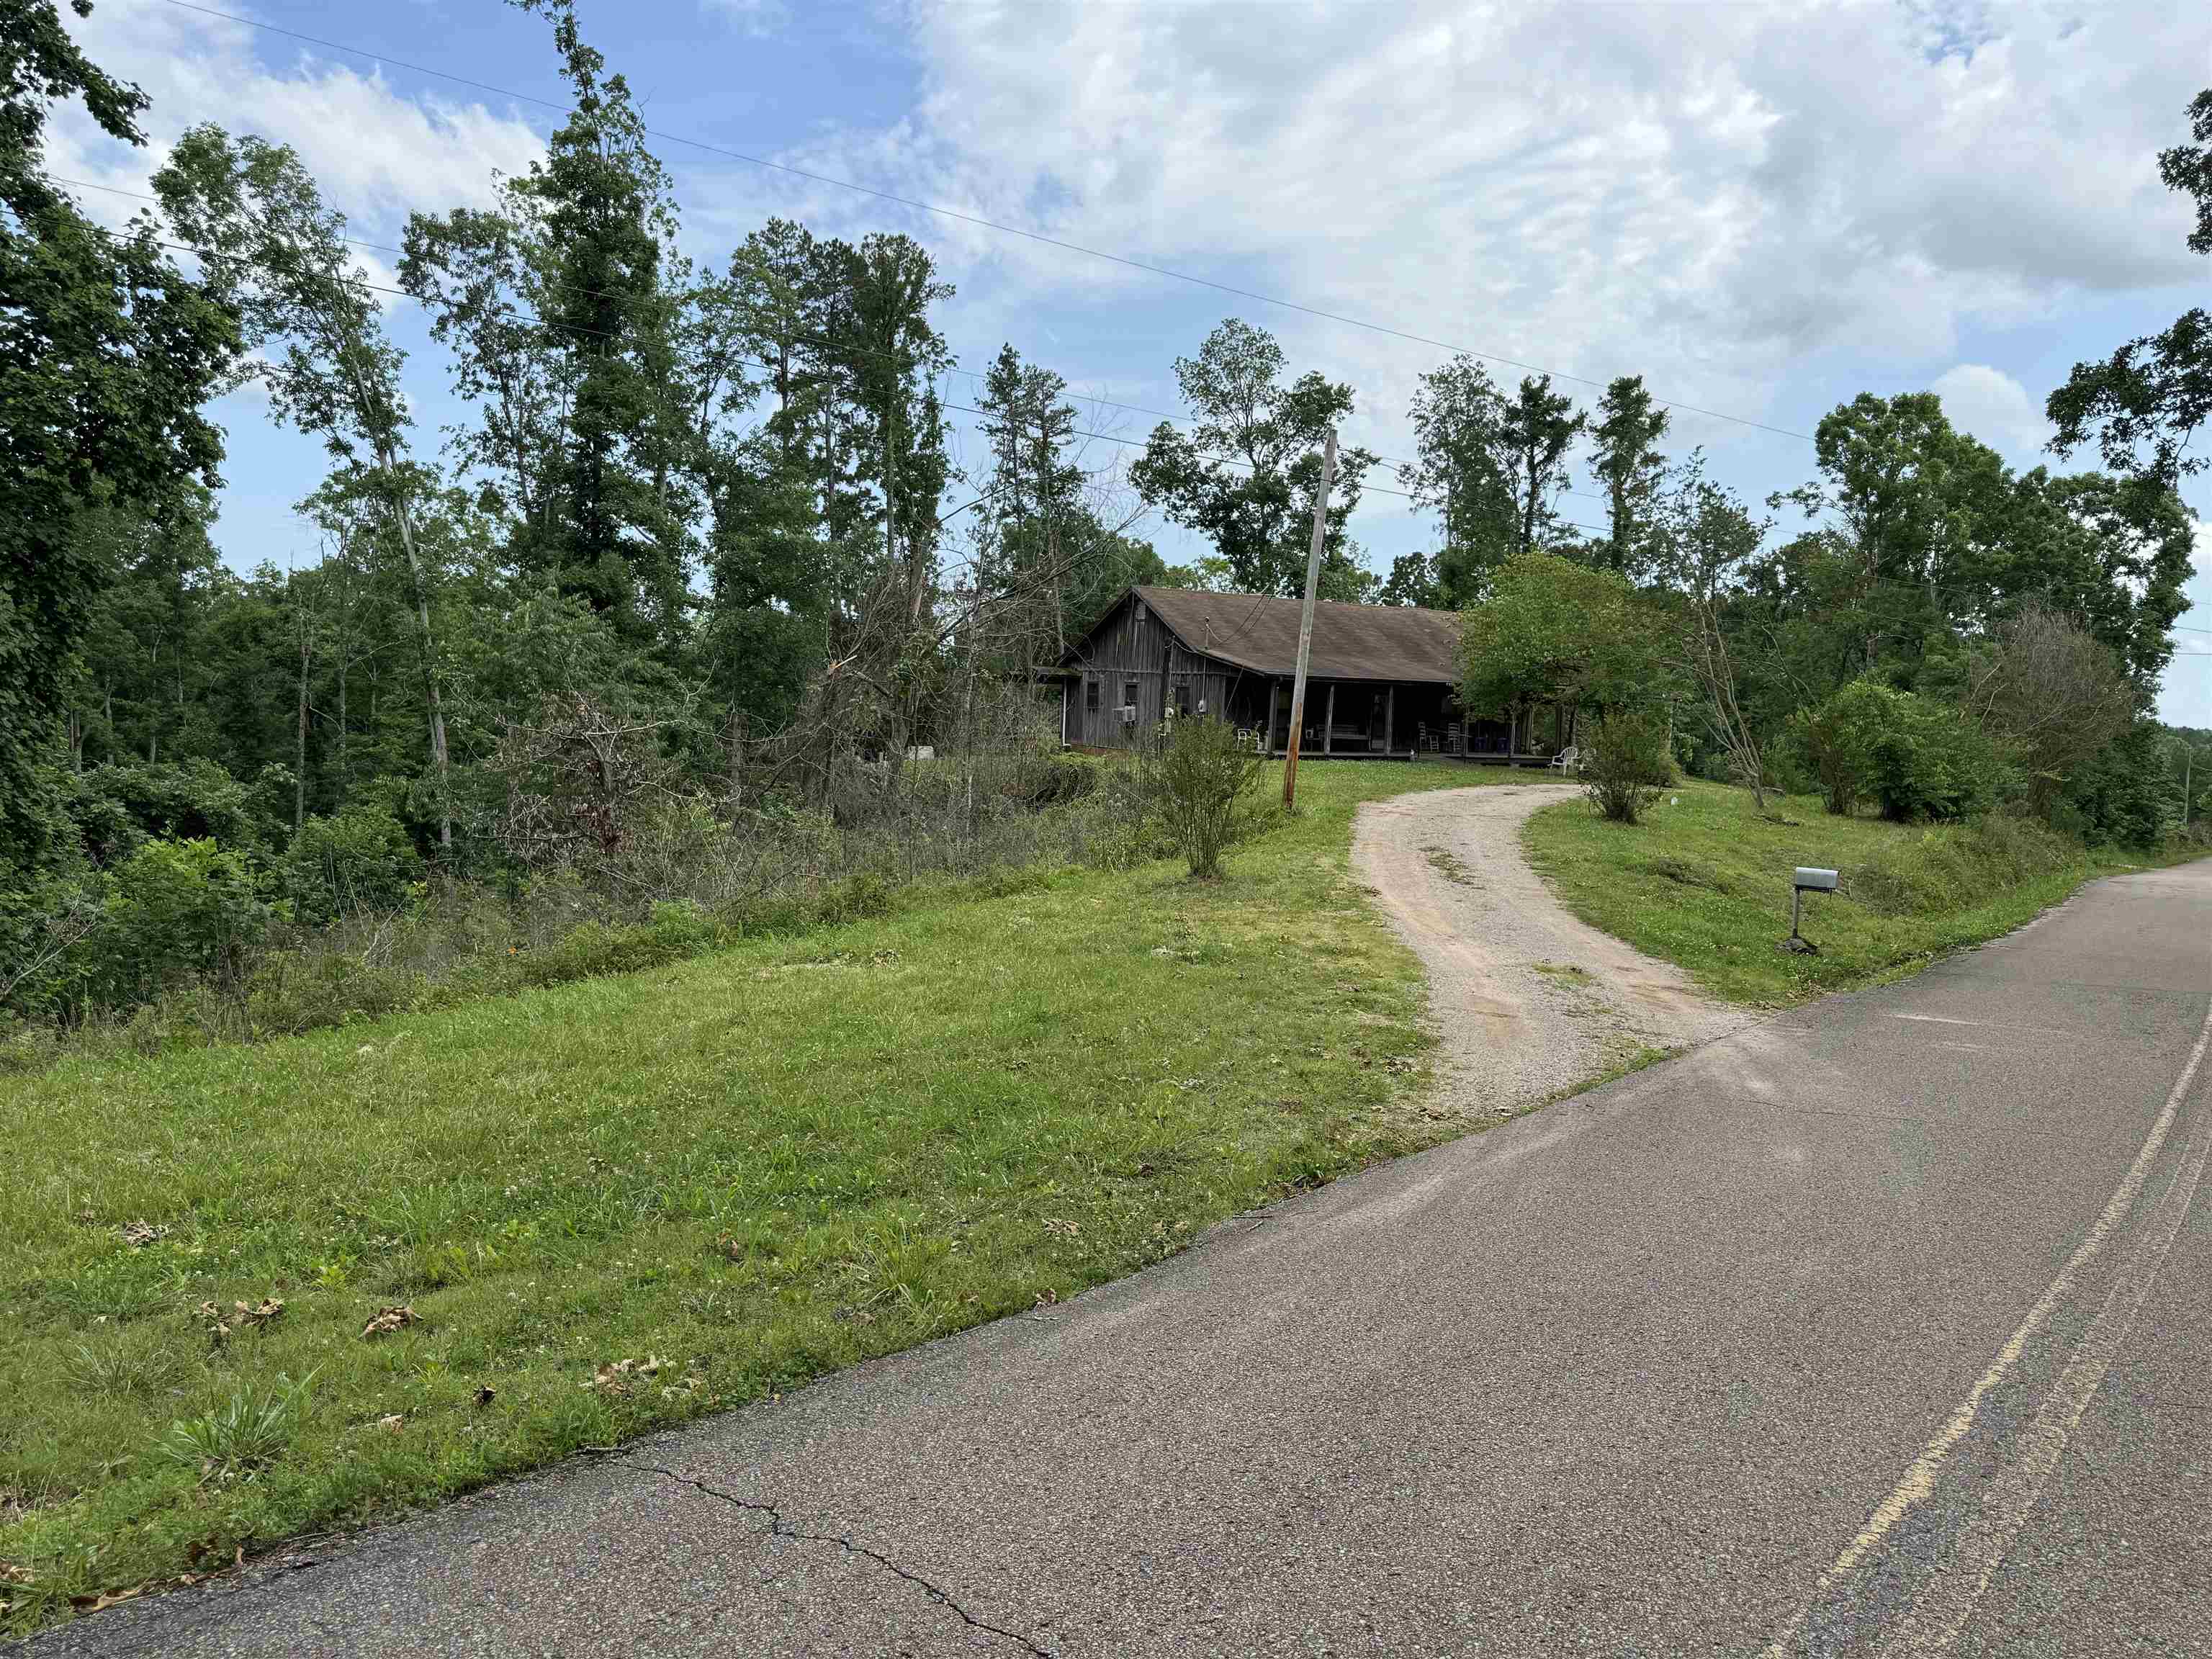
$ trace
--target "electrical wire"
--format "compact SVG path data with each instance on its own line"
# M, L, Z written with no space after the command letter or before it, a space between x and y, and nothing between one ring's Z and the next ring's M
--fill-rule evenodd
M605 337L615 337L611 331L540 317L517 308L517 319L544 327L556 328ZM1138 448L1149 447L1149 440L1141 441L1102 432L1071 427L1065 429L1069 435ZM88 188L158 203L158 198L82 181L56 178L53 182L76 188ZM1214 452L1200 451L1200 458L1221 462L1256 473L1256 465L1237 456ZM358 285L366 290L419 303L425 303L405 290L362 281ZM1410 492L1362 483L1362 491L1419 502L1420 497ZM1611 534L1607 528L1554 515L1547 521L1599 535ZM985 419L1004 418L994 412L948 402L940 407ZM207 257L204 251L184 243L156 238L158 245L202 258ZM383 252L399 252L404 251L351 238L337 238L342 242ZM740 355L733 355L732 361L765 369L774 367L763 360ZM1248 631L1260 608L1256 604L1246 623L1223 640L1224 643ZM2169 625L2169 630L2212 635L2212 628L2199 628L2176 623ZM890 356L865 348L848 348L862 355L886 358ZM2193 659L2212 653L2178 653L2175 659ZM112 237L114 234L95 226L94 229ZM183 0L169 0L169 3L183 3ZM622 296L600 296L619 300ZM957 369L951 372L974 374Z
M1261 293L937 204L758 156L715 143L640 125L646 136L961 222L1241 298L1388 337L1499 364L1581 386L1603 388L1607 381L1551 369L1495 353ZM570 106L352 46L185 0L162 0L167 4L519 101L568 114ZM1674 399L1653 398L1655 405L1808 442L1813 435Z

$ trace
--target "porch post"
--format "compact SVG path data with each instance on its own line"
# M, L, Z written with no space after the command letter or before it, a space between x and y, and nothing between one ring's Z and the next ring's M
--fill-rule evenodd
M1322 752L1326 756L1331 752L1334 724L1334 707L1336 697L1337 684L1333 680L1329 686L1326 706L1324 734Z
M1267 721L1262 751L1270 756L1275 753L1276 720L1281 687L1279 678L1270 680L1270 696L1267 714Z
M1386 690L1385 738L1384 752L1387 757L1393 751L1395 732L1395 684L1392 683Z

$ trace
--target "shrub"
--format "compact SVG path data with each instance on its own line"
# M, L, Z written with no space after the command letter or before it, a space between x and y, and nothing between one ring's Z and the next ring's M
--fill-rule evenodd
M1634 823L1656 792L1674 779L1672 758L1666 726L1650 714L1617 709L1602 715L1593 725L1581 746L1584 788L1594 805L1607 819Z
M362 805L330 817L309 817L294 837L284 860L284 885L299 920L319 927L343 915L398 908L421 869L405 831L388 811Z
M204 980L223 990L242 983L251 954L266 933L271 915L241 854L219 848L212 840L149 841L105 876L100 926L76 948L85 999L98 1006L118 1011L151 1001L164 992Z
M149 839L210 840L234 848L257 843L257 815L248 790L215 762L197 757L180 764L130 762L102 764L64 779L64 804L88 858L103 867L118 864Z
M1220 854L1241 836L1238 809L1266 765L1262 753L1224 719L1211 715L1171 720L1161 739L1155 765L1160 814L1175 844L1188 862L1193 877L1211 878L1218 872Z
M1018 797L1029 805L1038 808L1084 799L1096 792L1099 786L1100 765L1096 760L1073 754L1060 754L1048 757L1020 779L1018 787Z
M1867 679L1844 687L1813 710L1801 710L1792 721L1793 733L1818 779L1829 812L1848 814L1862 799L1873 798L1885 817L1899 822L1960 819L1988 809L2007 789L2005 768L1993 744L1955 709L1932 700Z
M1864 680L1841 689L1816 707L1798 709L1790 720L1790 737L1818 783L1828 813L1848 816L1869 789L1872 764L1871 743L1889 712L1887 699L1898 695L1887 688Z

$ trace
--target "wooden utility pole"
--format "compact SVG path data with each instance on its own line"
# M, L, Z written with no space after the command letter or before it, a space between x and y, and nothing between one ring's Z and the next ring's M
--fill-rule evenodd
M1285 757L1283 799L1286 810L1295 806L1295 780L1300 747L1318 574L1325 538L1328 507L1333 488L1336 459L1336 434L1333 427L1327 434L1322 475L1317 493L1303 599L1301 625Z

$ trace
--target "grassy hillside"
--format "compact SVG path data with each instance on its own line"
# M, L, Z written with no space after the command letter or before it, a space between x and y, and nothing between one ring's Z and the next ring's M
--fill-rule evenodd
M1605 822L1578 800L1538 812L1524 829L1523 847L1575 915L1647 953L1679 963L1714 994L1738 1002L1773 1006L1910 971L1947 951L1990 939L2026 922L2089 876L2133 866L2118 859L2094 857L2075 844L2000 822L1981 830L1936 830L1826 815L1817 797L1771 799L1772 817L1759 814L1747 791L1690 782L1668 792L1638 825ZM1842 870L1844 891L1806 896L1802 933L1820 947L1818 956L1787 954L1775 947L1790 932L1792 869L1804 864Z
M1425 1071L1418 967L1347 883L1350 815L1366 797L1482 781L1456 769L1321 763L1301 772L1304 814L1231 856L1224 881L1195 886L1173 867L1035 876L984 902L936 902L830 933L300 1038L134 1059L67 1060L40 1077L0 1080L0 1132L14 1158L0 1247L12 1336L0 1352L0 1595L20 1628L112 1591L230 1561L239 1547L368 1516L770 1390L1126 1273L1242 1207L1449 1133L1407 1103Z

